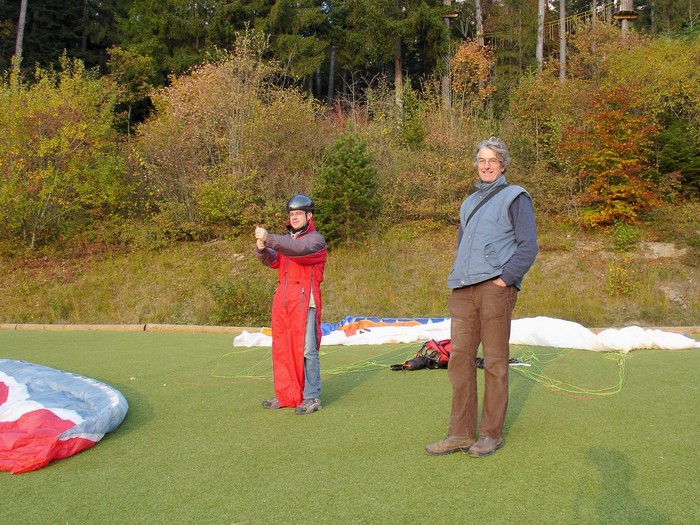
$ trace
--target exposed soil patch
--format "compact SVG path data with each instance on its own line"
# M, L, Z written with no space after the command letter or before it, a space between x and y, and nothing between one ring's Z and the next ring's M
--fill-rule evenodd
M681 257L687 254L689 248L679 248L673 243L651 242L642 242L640 245L640 253L642 257L650 259L667 258L676 258Z

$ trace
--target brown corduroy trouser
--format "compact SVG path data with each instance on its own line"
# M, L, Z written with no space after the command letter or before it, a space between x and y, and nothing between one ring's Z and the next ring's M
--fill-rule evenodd
M482 344L484 359L484 392L479 436L502 438L508 400L509 346L512 312L516 303L518 290L514 286L500 287L491 281L481 283L453 290L448 301L448 306L451 317L451 341L452 347L448 368L448 374L453 390L449 435L476 438L478 402L477 391L477 369L475 361L479 344Z

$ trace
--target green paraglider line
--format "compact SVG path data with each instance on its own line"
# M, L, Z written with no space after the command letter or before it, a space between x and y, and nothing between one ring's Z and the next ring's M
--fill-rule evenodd
M528 348L517 359L511 360L511 369L520 376L542 385L550 390L573 396L610 396L619 393L622 389L626 372L626 354L619 352L605 352L604 357L617 363L616 381L611 385L598 388L577 385L565 380L556 378L543 372L545 366L563 358L567 350L547 353L537 353ZM259 380L272 378L269 347L262 353L260 347L252 347L228 352L218 359L210 376L218 379L241 380ZM368 359L361 359L344 365L322 369L322 375L338 375L367 372L385 369L395 363L406 361L415 356L417 346L415 342L399 345L391 345L390 349ZM238 357L254 352L261 352L259 358L249 365L241 367L233 373L221 373L223 362L232 357ZM347 348L343 346L321 348L320 356L329 356L341 351L347 353Z

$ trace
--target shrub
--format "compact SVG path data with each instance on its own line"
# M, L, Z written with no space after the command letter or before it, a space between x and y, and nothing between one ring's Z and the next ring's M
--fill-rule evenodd
M410 82L406 82L403 91L402 100L403 106L401 131L404 144L410 149L420 149L424 146L424 142L427 134L426 126L422 119L421 102L418 98L416 93L410 86Z
M487 47L481 46L473 39L468 39L460 44L450 62L451 83L454 104L463 109L467 106L483 103L495 92L495 85L490 81L495 63L493 52Z
M115 132L111 126L115 89L109 82L98 79L96 71L87 71L82 62L64 57L60 59L61 71L37 69L34 84L23 83L14 75L0 82L0 127L3 137L0 143L0 220L5 226L1 235L35 248L59 234L70 236L84 228L86 224L119 210L127 199L129 190L124 179L124 162L119 153Z
M336 140L326 154L325 165L319 171L314 194L319 222L318 228L330 245L363 237L371 229L373 220L378 214L382 204L377 195L377 171L372 164L372 158L367 149L366 142L354 133L350 132Z
M685 185L691 195L700 191L700 142L693 140L693 132L682 121L676 120L660 133L659 167L668 176L678 175L681 183Z
M611 229L613 244L616 249L620 251L628 251L637 247L642 235L642 231L638 227L621 222L616 222Z
M613 261L609 263L606 290L610 297L615 297L630 296L635 290L634 284L636 281L634 268L629 259L623 258L619 261Z
M227 278L220 281L209 283L207 287L214 301L215 306L209 317L209 322L214 325L245 326L268 326L270 321L271 301L274 290L274 282L266 278L246 280Z
M635 223L641 212L650 210L659 204L650 175L653 171L652 146L652 136L658 130L654 118L645 112L644 103L634 86L625 85L614 88L602 88L597 90L586 99L585 110L579 123L566 127L560 142L560 154L564 165L579 177L583 187L580 203L584 206L581 216L581 224L590 227L612 224L616 222Z
M310 188L313 169L323 148L315 122L316 105L296 90L275 88L270 81L279 68L259 58L266 45L248 34L239 39L236 50L218 61L202 65L189 75L172 79L171 84L153 97L157 113L138 129L136 147L140 159L139 168L148 187L148 196L157 203L153 214L168 213L168 223L178 229L198 229L201 235L218 235L226 229L237 230L249 226L254 217L262 215L265 202L280 203L290 195Z

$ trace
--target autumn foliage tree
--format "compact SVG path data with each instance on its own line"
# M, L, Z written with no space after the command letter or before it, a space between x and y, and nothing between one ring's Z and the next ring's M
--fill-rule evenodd
M698 57L700 57L700 38L679 38L659 37L642 46L637 46L615 57L611 67L618 78L628 79L638 87L640 96L644 99L645 110L656 117L664 128L659 137L658 143L659 167L663 174L678 174L689 195L697 195L700 188L700 70Z
M278 71L274 64L262 59L266 44L263 36L250 32L240 36L235 50L197 68L189 75L173 78L170 85L154 94L155 115L139 127L135 143L140 169L148 188L147 197L152 205L153 217L165 235L175 239L197 239L243 228L269 215L268 210L283 209L282 204L290 195L310 189L314 162L323 148L316 125L314 103L295 90L275 87L270 80Z
M700 39L661 37L650 39L637 34L621 35L618 28L609 24L597 23L578 28L571 40L566 82L559 82L555 63L546 64L542 72L523 77L512 94L508 117L504 120L516 158L527 165L528 187L535 195L546 195L546 199L540 199L539 209L562 215L587 226L603 226L615 221L632 222L639 220L645 210L653 208L662 199L672 198L680 194L697 195L697 167L700 163L700 150L697 146L700 127L700 74L697 65Z
M450 62L450 69L452 77L452 88L454 95L454 101L463 107L472 103L482 103L495 92L495 85L490 81L495 61L491 51L488 47L480 46L474 39L469 39L460 44Z
M579 219L582 225L592 227L618 223L634 224L643 212L649 210L659 203L652 180L653 169L653 139L658 130L655 120L644 111L644 102L636 86L624 85L609 89L600 89L591 94L582 104L584 108L580 122L566 127L559 145L564 166L578 177L581 185L580 202L583 207Z
M97 78L95 72L86 70L82 62L64 56L61 60L61 70L37 69L34 83L25 83L15 75L0 81L0 127L3 137L0 143L0 220L4 225L2 236L12 241L21 238L26 245L33 249L57 234L72 235L94 220L103 219L123 204L129 191L124 182L124 164L118 152L116 137L112 124L115 90L113 85Z

